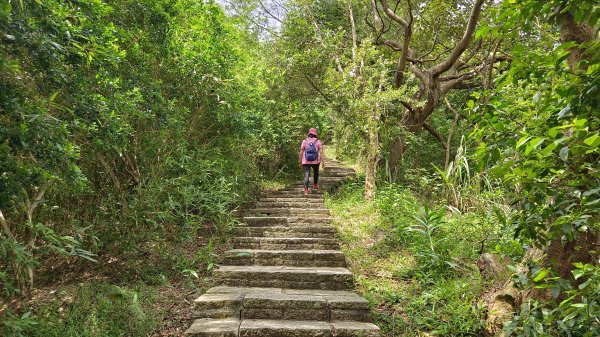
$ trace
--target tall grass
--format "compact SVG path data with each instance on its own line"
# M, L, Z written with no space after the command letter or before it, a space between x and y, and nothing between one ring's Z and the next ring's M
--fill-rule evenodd
M444 170L434 165L433 165L444 183L443 194L447 204L463 212L471 210L483 206L480 196L485 192L495 193L495 189L485 172L478 172L472 169L470 165L466 148L464 136L463 136L454 158Z

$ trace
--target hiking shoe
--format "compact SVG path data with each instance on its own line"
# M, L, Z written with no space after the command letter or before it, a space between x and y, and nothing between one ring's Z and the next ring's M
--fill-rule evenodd
M309 190L308 187L304 187L304 195L308 195L309 194Z
M313 190L318 190L318 184L314 183L316 184L313 184Z

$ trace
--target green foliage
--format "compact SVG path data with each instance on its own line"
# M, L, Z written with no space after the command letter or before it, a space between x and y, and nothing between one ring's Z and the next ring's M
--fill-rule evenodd
M493 164L492 172L511 186L527 193L514 193L514 201L519 204L521 211L515 215L517 235L543 245L548 240L563 237L572 241L578 233L594 229L597 222L600 177L597 172L600 143L596 141L600 121L596 110L599 94L598 75L600 60L595 52L599 45L596 40L587 46L589 57L587 71L572 72L565 61L574 47L573 43L563 43L547 49L528 48L524 45L517 45L513 51L516 57L508 72L501 77L498 88L489 104L477 107L480 124L476 134L483 142L477 151L482 163ZM513 15L527 17L529 12L524 9L522 13L509 6L507 11L514 10ZM597 11L593 11L589 13L593 18ZM508 130L517 130L516 134Z
M457 150L454 160L450 162L445 170L436 167L437 172L442 179L444 183L443 193L446 199L447 204L461 211L466 211L470 209L487 206L481 202L491 198L495 194L502 194L501 190L494 187L487 177L485 172L480 172L472 171L468 156L466 152L466 146L463 138L460 145ZM489 197L485 198L484 193Z
M59 299L54 300L40 308L37 314L41 328L29 332L28 336L78 336L82 337L109 336L142 336L150 333L156 324L158 313L150 305L153 299L146 293L144 288L130 289L102 283L85 284L76 289L74 294L64 293L58 295Z
M460 266L451 259L448 248L448 241L451 237L439 235L440 228L443 224L442 219L446 211L446 207L441 207L433 210L425 207L420 209L414 217L417 223L406 228L406 230L417 233L425 240L425 244L414 245L415 249L414 253L417 259L419 273L416 275L418 278L431 279L434 274L437 277L443 277L451 274Z
M417 329L434 335L447 336L480 336L483 328L483 313L472 304L476 299L476 294L481 291L479 280L475 278L469 279L458 279L440 280L430 287L425 288L420 294L416 294L406 306L406 311L413 320L406 320L407 330Z
M453 336L480 336L483 328L483 313L474 305L475 299L481 295L483 285L474 263L478 256L477 243L485 241L491 229L498 225L491 221L492 215L471 213L465 214L458 212L448 213L446 207L430 208L420 207L421 201L410 187L394 184L382 184L372 204L363 200L363 188L359 181L342 187L340 194L327 202L340 221L336 222L341 235L344 251L356 276L359 288L371 302L375 311L376 322L382 329L384 336L418 336L423 333Z
M555 275L551 269L538 266L534 266L527 275L517 274L517 284L524 289L531 285L538 289L548 291L552 297L548 300L529 299L521 305L513 320L504 325L507 336L515 335L520 336L553 336L557 335L578 336L596 336L600 331L600 325L597 320L600 316L600 276L599 267L594 265L581 263L574 263L573 280L568 280Z
M28 336L27 332L34 327L40 323L31 317L31 311L28 311L21 315L22 316L17 316L10 312L5 313L6 317L3 318L2 323L0 330L3 336L19 337L23 337Z
M532 245L545 249L553 242L560 249L571 246L581 253L566 261L556 261L551 250L547 265L535 266L528 275L517 274L519 282L523 287L535 287L549 291L553 298L544 301L532 299L525 302L513 320L506 327L507 335L530 336L552 336L557 335L590 336L598 334L597 322L592 321L597 315L597 296L590 293L597 292L599 281L596 275L597 250L586 243L586 237L597 237L599 229L600 197L600 139L598 135L600 120L597 109L600 103L600 72L599 41L593 37L589 40L565 32L571 26L597 25L600 12L593 1L534 1L506 1L499 13L496 32L507 35L526 33L526 38L512 48L513 60L497 79L497 87L493 90L473 95L480 104L472 104L472 116L477 125L474 135L480 146L476 151L480 167L488 169L492 177L501 179L507 187L514 210L506 221L510 225L518 244L513 240L501 250L513 256L523 255L518 246ZM535 21L545 39L536 34L529 35ZM568 275L569 263L575 263L573 278Z
M184 270L195 270L205 254L189 259L181 257L181 251L170 248L203 236L222 235L233 226L232 210L250 199L257 189L264 175L273 174L287 162L295 162L294 126L278 118L275 104L267 96L266 71L260 64L258 39L242 29L213 2L179 0L55 1L3 2L0 6L0 166L0 213L5 221L0 232L0 284L2 301L31 291L37 270L50 270L48 263L88 263L67 258L74 256L104 262L122 255L132 257L130 268L114 276L124 281L141 280L150 284L159 284ZM156 260L154 265L139 265L135 259L146 260L149 256ZM34 317L15 318L9 320L17 325ZM213 263L212 251L207 253L206 269ZM133 331L125 335L144 335ZM72 316L74 322L84 316Z
M387 184L378 190L376 199L374 201L384 218L385 222L392 224L401 230L403 230L409 226L414 220L411 216L416 211L418 203L414 195L410 190L403 186L398 184Z

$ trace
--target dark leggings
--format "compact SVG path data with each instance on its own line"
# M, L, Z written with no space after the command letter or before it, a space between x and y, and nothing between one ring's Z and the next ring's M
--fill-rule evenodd
M308 188L310 175L310 170L312 166L314 173L314 184L318 184L319 174L319 165L321 164L303 164L304 176L304 185L307 189Z

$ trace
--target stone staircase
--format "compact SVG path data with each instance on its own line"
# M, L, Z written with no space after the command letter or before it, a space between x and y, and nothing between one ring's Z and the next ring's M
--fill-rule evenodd
M224 254L221 266L214 271L215 286L195 300L195 321L186 332L186 336L204 337L379 337L379 328L373 324L368 301L352 292L353 280L351 272L345 268L346 264L344 256L339 247L335 229L329 225L332 220L323 202L323 190L333 188L355 173L334 160L326 159L326 171L322 172L319 183L320 190L304 197L301 183L279 191L266 192L243 219L232 241L233 248Z

